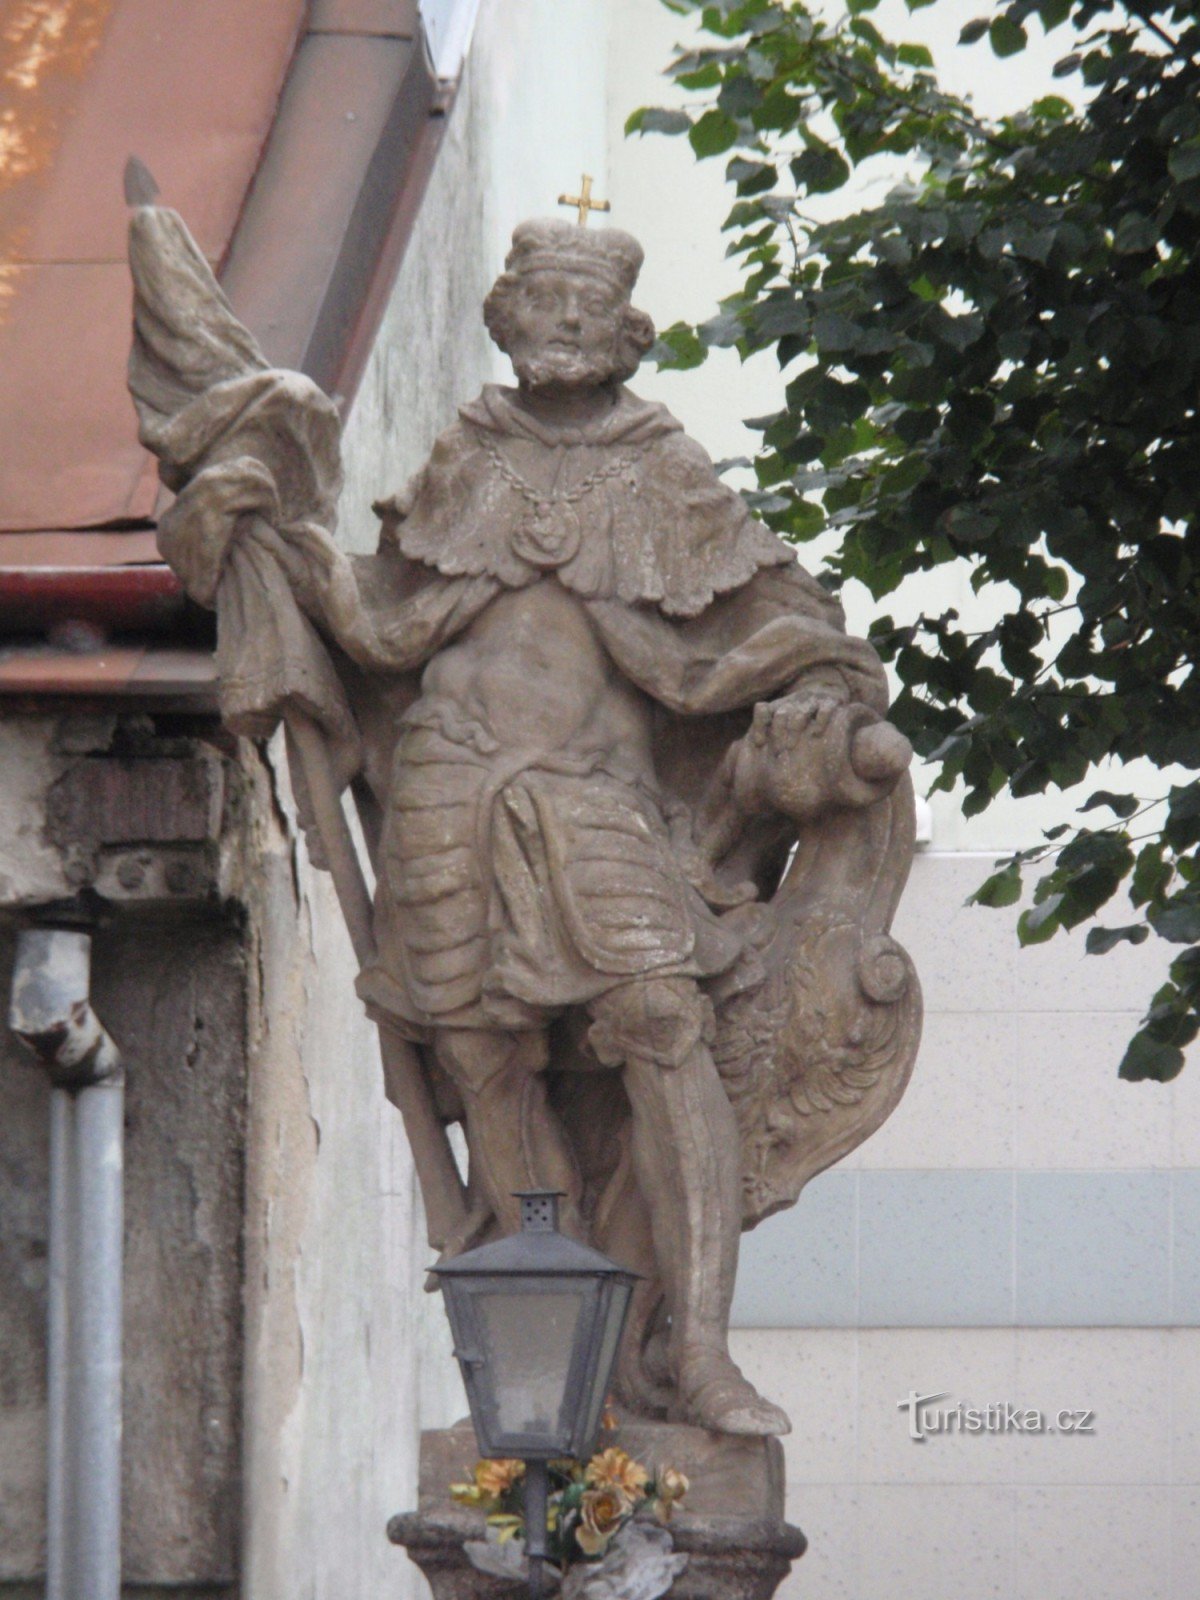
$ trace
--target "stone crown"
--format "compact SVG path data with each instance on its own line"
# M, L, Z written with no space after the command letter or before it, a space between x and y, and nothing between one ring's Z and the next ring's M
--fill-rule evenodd
M524 221L515 229L505 266L507 272L522 275L542 270L580 272L601 279L627 297L635 285L643 259L642 246L630 235L618 229L589 230L576 224L558 219Z

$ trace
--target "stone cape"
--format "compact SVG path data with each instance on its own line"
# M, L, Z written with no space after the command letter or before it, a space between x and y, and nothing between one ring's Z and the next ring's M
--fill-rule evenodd
M529 584L548 569L581 598L654 604L667 616L694 617L719 594L741 587L761 568L794 563L793 553L750 515L740 497L718 480L708 457L663 406L643 401L621 387L608 416L584 429L542 423L517 402L515 392L492 384L475 401L460 408L459 420L439 437L427 465L399 499L381 507L402 553L449 576L491 576L512 589ZM809 578L805 584L814 614L840 623L837 605ZM560 530L538 539L533 530L537 523Z

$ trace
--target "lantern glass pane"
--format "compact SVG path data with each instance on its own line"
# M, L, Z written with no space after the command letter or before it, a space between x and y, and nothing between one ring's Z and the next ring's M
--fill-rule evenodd
M584 1455L589 1454L598 1430L611 1372L622 1330L631 1293L631 1284L613 1283L606 1304L606 1319L601 1338L600 1350L593 1377L593 1392L590 1398L585 1426L579 1448Z
M563 1412L583 1297L579 1292L530 1293L491 1291L477 1295L476 1301L495 1397L499 1430L502 1434L553 1436L570 1423Z

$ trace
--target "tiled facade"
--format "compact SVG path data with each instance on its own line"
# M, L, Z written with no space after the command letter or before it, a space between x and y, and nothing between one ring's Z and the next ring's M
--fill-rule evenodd
M1020 951L1011 914L963 905L991 865L992 854L932 852L919 856L896 929L918 963L929 1011L913 1084L893 1119L848 1162L815 1180L796 1207L745 1238L736 1307L736 1354L751 1377L788 1408L796 1426L787 1446L789 1516L808 1533L811 1548L782 1593L798 1600L986 1600L1196 1600L1200 1586L1200 1068L1193 1062L1173 1085L1122 1083L1115 1074L1121 1051L1166 958L1154 945L1088 958L1078 937ZM1094 1432L940 1434L915 1443L899 1402L912 1392L948 1395L938 1404L1094 1411Z

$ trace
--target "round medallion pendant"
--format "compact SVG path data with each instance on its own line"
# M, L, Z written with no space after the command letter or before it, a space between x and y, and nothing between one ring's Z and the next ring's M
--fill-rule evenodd
M512 549L522 560L539 569L553 569L571 560L578 550L582 533L580 519L573 505L566 501L539 501L533 508L531 517L515 531L512 537Z

